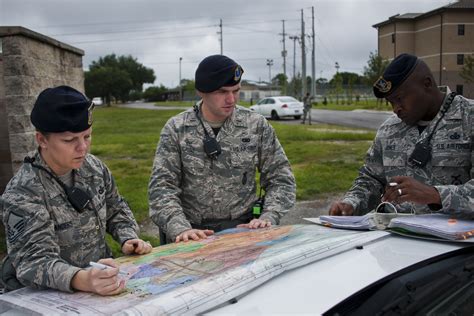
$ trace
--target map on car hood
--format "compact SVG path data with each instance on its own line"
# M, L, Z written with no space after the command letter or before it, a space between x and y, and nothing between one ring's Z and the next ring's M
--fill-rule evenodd
M380 231L369 231L365 232L334 230L315 225L289 225L252 230L239 228L226 230L204 240L170 244L154 248L152 252L146 255L121 257L116 260L122 270L128 272L126 279L126 290L121 295L106 297L84 292L66 293L53 290L37 290L25 288L0 296L0 306L3 311L8 306L25 310L32 314L61 314L65 313L86 314L146 315L153 314L194 314L206 311L244 294L268 280L284 272L344 251L386 236L388 233Z

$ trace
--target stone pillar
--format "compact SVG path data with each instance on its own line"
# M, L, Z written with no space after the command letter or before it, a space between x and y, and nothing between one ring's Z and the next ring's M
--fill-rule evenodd
M69 85L84 93L84 76L82 66L82 58L84 51L22 27L14 26L12 27L0 27L0 195L4 190L5 186L20 166L23 159L28 152L35 149L34 128L31 124L29 116L34 103L39 93L46 88L62 85Z

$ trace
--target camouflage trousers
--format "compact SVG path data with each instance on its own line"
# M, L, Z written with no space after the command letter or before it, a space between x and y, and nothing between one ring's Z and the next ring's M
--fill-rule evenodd
M310 126L311 124L311 108L309 108L305 107L303 111L303 119L302 124L305 124L306 118L308 115L308 122Z

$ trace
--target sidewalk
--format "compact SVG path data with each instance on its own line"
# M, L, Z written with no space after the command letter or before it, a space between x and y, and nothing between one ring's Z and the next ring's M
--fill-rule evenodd
M360 109L357 109L350 111L353 112L368 113L381 114L385 115L390 114L394 114L393 111L380 111L376 110Z
M296 203L293 209L288 212L280 221L280 225L305 224L309 223L302 218L308 218L317 217L321 215L327 215L330 207L331 203L342 198L343 194L333 195L329 197L325 198L307 201L301 201Z

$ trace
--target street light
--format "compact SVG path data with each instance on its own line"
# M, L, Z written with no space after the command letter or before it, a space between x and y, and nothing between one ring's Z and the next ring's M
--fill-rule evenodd
M335 78L336 86L336 104L339 104L339 86L338 82L339 80L338 76ZM335 65L336 71L336 75L338 75L338 69L339 71L340 66L338 62L336 60Z
M296 40L300 39L299 38L298 36L291 36L289 37L292 41L293 39L293 83L294 95L296 95L296 82L295 77L296 59Z
M269 82L271 86L271 67L273 64L273 59L267 59L266 61L266 65L269 66Z
M181 63L183 58L181 57L179 57L179 100L182 101L182 87L181 80L182 82L181 77Z

